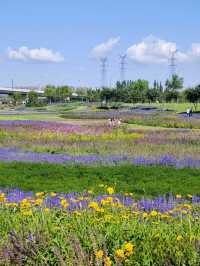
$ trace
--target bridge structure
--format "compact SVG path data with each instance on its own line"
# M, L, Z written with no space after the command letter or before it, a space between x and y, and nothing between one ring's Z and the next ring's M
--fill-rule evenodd
M0 85L0 95L13 95L13 94L18 92L24 95L27 95L30 91L34 91L38 93L38 95L42 96L43 94L44 96L44 91L42 89L30 88L20 88L12 87L14 88L6 87L1 87Z

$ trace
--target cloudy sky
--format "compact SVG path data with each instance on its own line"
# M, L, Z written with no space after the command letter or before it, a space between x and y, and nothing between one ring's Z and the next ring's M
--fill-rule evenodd
M133 79L141 78L148 79L151 83L155 79L163 81L170 75L169 64L169 59L172 53L175 53L177 65L177 73L185 79L185 85L190 86L200 83L200 18L199 14L200 0L170 0L166 1L156 0L149 1L145 0L103 0L99 1L85 0L75 0L71 1L61 0L56 1L44 0L16 0L2 0L0 4L0 85L9 86L13 78L15 85L25 85L66 84L78 86L101 86L100 67L100 58L108 57L107 66L107 85L113 84L120 78L119 65L119 55L127 54L126 67L126 79Z

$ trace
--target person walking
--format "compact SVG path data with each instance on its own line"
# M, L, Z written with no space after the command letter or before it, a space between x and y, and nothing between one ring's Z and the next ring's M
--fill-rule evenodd
M192 115L192 108L190 108L189 117L193 116Z
M188 117L190 117L190 108L187 108L186 112Z

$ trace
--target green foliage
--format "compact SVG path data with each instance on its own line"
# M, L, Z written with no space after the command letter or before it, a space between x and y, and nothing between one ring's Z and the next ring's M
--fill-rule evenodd
M51 209L46 212L41 208L32 208L30 216L23 214L26 212L21 208L0 208L0 228L1 234L0 251L4 256L0 256L0 261L1 265L53 265L58 266L63 265L94 266L98 265L115 266L137 266L141 265L146 266L153 266L169 265L180 266L184 265L191 266L199 266L200 256L199 257L200 229L200 225L198 215L199 208L191 211L197 216L192 217L189 213L186 217L181 213L175 217L160 214L155 216L149 214L147 218L142 217L145 212L135 210L134 205L130 208L122 206L121 208L105 207L103 212L99 212L92 210L70 212L63 209ZM105 264L104 262L107 257L113 264Z
M108 184L116 183L117 192L133 192L136 197L148 196L153 197L166 194L170 192L174 194L180 193L185 194L189 193L194 194L199 194L200 180L200 170L196 169L177 169L169 167L151 166L147 167L143 166L126 165L106 166L98 165L100 166L68 165L60 165L43 163L39 164L17 162L15 163L0 163L0 181L1 187L5 187L14 188L18 187L26 191L55 191L59 192L82 191L85 189L96 187L96 184L104 182Z
M177 75L173 75L171 79L170 80L168 79L165 84L166 88L164 94L166 102L175 101L177 101L179 95L178 91L183 88L183 82L184 82L183 78L178 77Z
M65 102L71 95L71 88L67 86L56 87L54 86L48 85L45 89L45 95L47 98L49 104L57 102Z
M112 89L108 88L103 88L100 93L100 97L102 101L108 102L109 100L113 99L114 95L114 93Z
M147 92L149 88L149 85L147 80L140 80L140 79L134 82L131 82L129 88L129 95L132 103L133 102L145 102Z
M177 91L183 88L183 82L184 82L183 78L182 78L177 75L172 75L172 77L169 81L169 79L167 80L165 86L166 84L166 89L172 91Z
M196 86L195 88L191 88L184 91L186 92L184 92L186 100L194 104L195 110L197 109L197 105L199 101L200 103L200 85Z
M32 107L36 107L41 106L41 104L38 98L38 93L34 91L30 91L28 94L28 99L27 106Z
M24 98L20 92L15 92L12 97L13 97L13 99L15 103L16 104L21 101L22 101L23 97Z

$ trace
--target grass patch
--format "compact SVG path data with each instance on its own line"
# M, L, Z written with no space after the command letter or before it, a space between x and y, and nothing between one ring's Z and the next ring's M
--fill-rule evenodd
M40 113L36 114L33 114L29 113L31 114L11 115L0 115L0 121L5 121L10 120L14 121L23 120L28 120L45 121L66 121L58 116L59 115L48 113L50 114L44 114Z
M24 163L21 162L5 163L0 162L0 186L3 187L13 188L18 187L23 190L28 191L55 191L59 192L84 191L82 190L95 187L101 183L111 184L112 185L116 183L116 188L118 192L133 192L138 197L153 197L169 193L196 194L200 194L200 169L176 169L171 167L149 166L120 165L118 166L101 166L65 165L53 165L45 163L40 164Z

